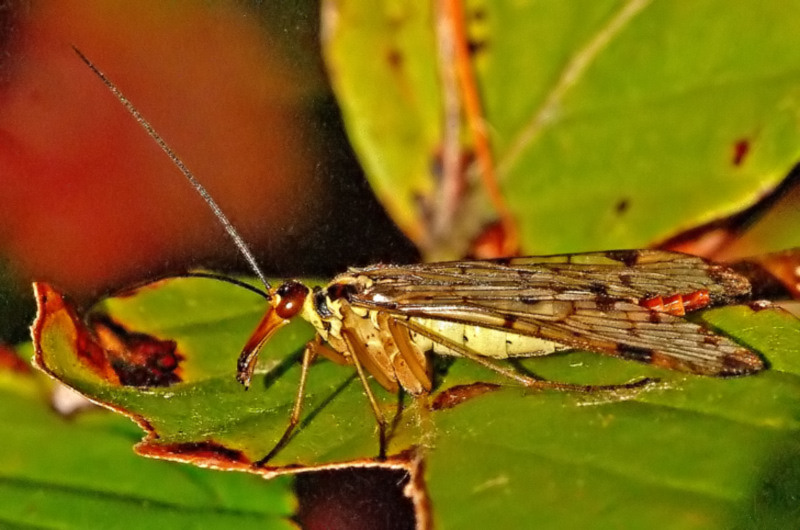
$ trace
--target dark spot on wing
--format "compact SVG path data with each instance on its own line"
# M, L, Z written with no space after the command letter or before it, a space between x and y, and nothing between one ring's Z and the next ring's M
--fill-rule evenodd
M734 376L751 374L763 370L766 366L765 362L756 354L743 348L725 356L722 360L723 367L719 374L723 376Z
M503 323L503 327L506 328L513 328L514 325L518 319L515 315L506 315Z
M625 198L619 201L615 206L615 210L618 215L621 215L628 211L629 207L630 207L630 203L629 199Z
M654 353L652 349L620 344L619 343L617 350L619 354L623 359L632 360L645 363L651 363Z
M602 311L607 313L613 311L615 307L616 299L606 296L598 296L596 299L596 304L598 308Z
M628 272L623 272L618 275L618 277L620 282L623 286L628 287L633 287L633 283L632 274Z
M640 252L637 250L621 250L619 251L609 251L605 253L606 257L613 260L621 262L629 267L636 265L640 257Z
M602 296L603 297L608 296L608 285L598 281L594 281L590 283L588 288L590 292L598 296Z

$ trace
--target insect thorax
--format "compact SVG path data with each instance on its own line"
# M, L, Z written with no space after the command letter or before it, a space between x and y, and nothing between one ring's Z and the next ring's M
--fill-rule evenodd
M304 302L301 317L313 325L321 337L328 342L340 342L343 317L343 306L348 303L348 296L365 288L370 281L362 276L355 276L347 274L341 274L325 287L316 287L309 293Z

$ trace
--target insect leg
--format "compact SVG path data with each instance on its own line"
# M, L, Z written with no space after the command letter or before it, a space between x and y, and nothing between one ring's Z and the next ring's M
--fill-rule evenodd
M289 422L283 434L274 447L270 450L268 454L253 464L257 467L263 466L269 461L287 444L299 421L304 397L308 371L311 363L316 357L319 349L324 347L321 343L321 338L317 335L315 339L306 344L303 356L300 380L297 393Z
M529 388L552 389L566 391L590 392L628 389L642 387L658 380L650 378L644 378L630 383L607 385L584 385L558 382L532 378L501 366L481 355L473 350L446 337L439 335L416 323L406 320L395 319L397 323L408 328L408 329L444 346L454 351L460 355L502 375L516 381Z
M317 340L318 344L316 347L316 353L328 360L336 364L341 366L345 366L351 364L347 357L331 348L322 344L321 339L318 335Z
M359 357L368 353L363 350L357 338L348 330L342 329L342 336L346 343L351 354L352 359L368 399L372 407L379 429L379 458L384 460L386 448L386 420L369 385L364 368Z
M418 395L431 391L432 385L430 371L430 367L424 354L420 349L413 344L407 328L397 325L397 319L387 316L386 321L386 325L398 349L400 357L404 360L413 377L416 387L404 382L403 387L414 395Z

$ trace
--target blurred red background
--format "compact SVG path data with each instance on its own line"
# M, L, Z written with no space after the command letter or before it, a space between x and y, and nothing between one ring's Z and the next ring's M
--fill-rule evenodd
M33 279L52 282L79 300L87 301L104 291L137 281L198 266L247 269L213 215L168 159L70 48L75 45L109 76L148 119L210 191L259 256L267 274L332 274L345 266L381 259L399 259L413 253L371 196L342 133L318 54L316 3L271 6L234 3L97 1L11 2L4 12L0 96L0 209L5 217L0 229L0 250L21 286Z
M5 175L0 207L6 213L0 237L3 252L29 276L56 282L69 292L80 293L126 281L188 259L229 255L229 244L209 211L152 141L70 49L73 43L113 79L200 177L253 244L280 243L287 218L292 220L292 230L304 230L311 219L304 214L321 190L311 177L314 160L301 154L309 151L308 120L297 119L304 113L304 100L323 89L320 77L285 64L279 54L263 52L277 48L255 18L229 8L154 2L146 9L137 3L76 1L36 3L19 20L0 100L0 174Z

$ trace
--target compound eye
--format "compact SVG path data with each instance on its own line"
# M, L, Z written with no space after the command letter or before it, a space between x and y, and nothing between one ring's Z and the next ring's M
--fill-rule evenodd
M276 314L283 319L290 319L299 313L308 294L309 290L306 286L299 282L292 281L283 283L276 291L276 294L281 298L275 308Z

